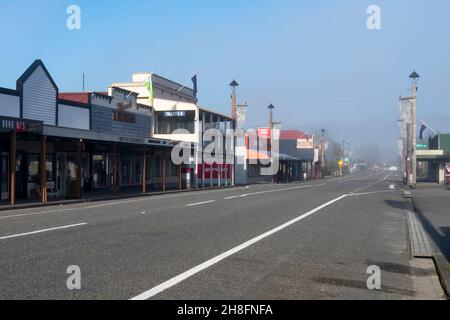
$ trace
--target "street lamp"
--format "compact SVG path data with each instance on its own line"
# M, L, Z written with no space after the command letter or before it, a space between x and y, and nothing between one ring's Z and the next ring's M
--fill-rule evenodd
M413 74L412 72L410 76L409 76L416 85L418 81L420 77L420 76L414 69Z
M273 111L275 108L271 103L268 107L269 111L269 126L272 131L273 128Z
M416 130L417 122L416 118L417 98L417 84L420 77L418 73L414 70L409 77L413 81L412 92L412 168L411 187L416 189L417 179L417 156L416 152L417 144L417 135Z

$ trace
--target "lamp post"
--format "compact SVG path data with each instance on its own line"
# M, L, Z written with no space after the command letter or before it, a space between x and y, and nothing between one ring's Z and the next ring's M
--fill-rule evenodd
M417 156L416 152L417 144L417 137L416 128L417 122L416 118L417 96L417 84L420 77L416 71L412 71L414 72L408 77L412 80L412 144L411 148L412 152L412 175L410 183L410 186L415 189L417 184Z
M268 107L269 111L269 126L272 131L273 128L273 111L275 108L271 103Z
M233 139L233 163L231 167L232 172L231 177L231 185L235 187L236 171L236 137L235 133L236 127L237 121L236 123L237 117L237 102L236 91L238 86L239 88L239 84L235 81L237 80L233 80L230 84L232 91L231 100L232 98L232 117Z
M321 177L322 179L324 175L325 163L325 134L326 130L324 129L322 129L321 132L322 137L321 138L321 169L320 167L321 173Z
M275 108L271 103L268 107L269 113L269 119L270 137L270 151L269 148L267 148L267 152L271 155L269 156L272 157L272 149L273 131L274 124L273 119L273 111ZM273 175L272 178L272 183L275 183L276 179L275 175Z

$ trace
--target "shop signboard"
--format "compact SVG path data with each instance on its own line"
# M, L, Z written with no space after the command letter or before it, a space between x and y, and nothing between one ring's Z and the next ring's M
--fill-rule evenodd
M164 117L186 117L186 112L184 111L166 111L168 112L164 112Z
M314 147L314 140L312 138L306 139L298 139L297 142L297 149L313 149Z
M206 163L204 165L204 178L207 179L211 179L211 172L212 174L212 179L218 179L219 177L219 171L220 173L220 178L223 179L230 179L231 177L231 164L220 164L214 163L213 163L212 167L210 164ZM202 179L202 165L198 163L198 178Z
M270 139L271 137L271 129L269 128L258 128L258 137L264 139Z
M450 184L450 163L446 163L445 165L445 169L446 183L449 184Z
M43 126L42 122L26 120L24 119L20 119L5 117L0 117L0 132L9 132L14 131L19 133L21 132L25 132L42 133L42 126Z

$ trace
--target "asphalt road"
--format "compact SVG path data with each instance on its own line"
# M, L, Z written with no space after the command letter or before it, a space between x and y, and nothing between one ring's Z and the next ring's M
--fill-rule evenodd
M425 298L438 299L442 296L434 268L427 263L412 260L409 249L404 201L396 179L384 171L296 184L276 185L258 185L247 187L166 195L143 198L4 212L0 213L0 299L300 299L406 299ZM381 290L367 290L367 268L373 264L381 268ZM67 267L77 265L81 272L81 290L67 289Z

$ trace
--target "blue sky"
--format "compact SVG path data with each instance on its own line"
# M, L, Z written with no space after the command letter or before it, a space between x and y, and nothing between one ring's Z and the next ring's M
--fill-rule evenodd
M366 142L376 142L383 146L394 147L397 134L398 96L407 93L410 86L408 76L415 68L421 75L417 119L425 121L437 130L450 132L450 104L446 93L450 91L450 18L450 2L446 0L419 1L415 0L322 0L288 1L240 0L214 1L200 0L94 1L86 0L10 1L0 0L0 20L3 44L0 53L0 86L14 88L16 79L37 58L42 58L62 91L80 91L83 71L87 78L87 91L103 91L110 83L130 80L132 72L155 72L181 83L185 82L195 73L199 72L199 96L201 105L229 113L230 104L228 84L235 78L240 84L239 101L249 103L249 126L267 125L267 104L276 105L275 118L283 123L283 128L312 130L325 128L337 140L345 139L356 145ZM371 3L381 7L382 30L368 31L366 9ZM72 4L80 5L82 30L66 29L67 7Z

